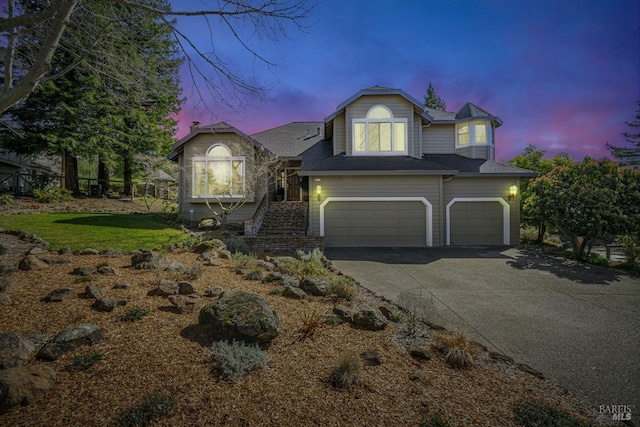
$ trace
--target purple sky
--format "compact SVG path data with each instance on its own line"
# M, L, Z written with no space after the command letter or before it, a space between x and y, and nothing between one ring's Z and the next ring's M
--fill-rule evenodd
M337 105L361 89L376 85L400 88L421 101L430 80L447 104L447 110L456 111L469 100L503 119L504 124L496 133L496 159L506 160L520 153L528 143L546 149L549 156L564 150L577 160L587 155L599 157L607 154L605 143L624 144L622 133L629 130L625 122L633 120L640 94L640 0L566 0L481 1L443 0L402 1L395 7L389 0L321 0L312 12L305 32L291 31L288 38L274 42L260 38L246 31L249 45L278 66L268 67L256 60L219 29L217 21L211 20L215 52L235 71L269 88L266 100L251 99L235 112L206 99L208 112L193 92L193 84L185 68L183 75L184 96L188 98L179 117L179 137L185 136L193 119L205 124L225 120L248 134L295 121L322 120L333 112ZM212 51L211 37L205 22L197 18L181 19L181 27L202 51ZM172 0L174 10L203 9L200 1Z

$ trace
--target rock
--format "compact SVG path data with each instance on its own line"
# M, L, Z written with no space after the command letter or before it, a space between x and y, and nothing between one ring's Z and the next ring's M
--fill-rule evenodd
M215 219L204 219L199 222L197 227L201 229L211 229L216 228L220 226L220 221L219 221Z
M97 273L104 275L115 276L121 275L120 274L119 270L115 267L109 266L102 266L97 269Z
M43 299L47 302L61 302L66 300L73 299L77 298L77 294L73 289L67 288L60 288L62 289L57 289L53 291Z
M342 304L336 304L333 309L333 313L339 316L343 321L348 322L353 322L354 311L350 308Z
M356 313L353 317L353 323L358 326L365 329L374 331L381 330L385 329L388 324L388 320L382 314L378 309L362 309Z
M184 271L185 267L184 264L181 263L175 260L173 260L166 266L165 271L179 272Z
M158 286L155 291L155 295L161 296L165 296L174 295L178 294L179 289L173 281L166 279L160 279Z
M217 340L238 340L247 342L268 343L281 333L281 325L277 314L259 294L240 291L235 292L225 292L221 298L204 306L200 311L199 318L199 324L205 326L212 337Z
M220 286L214 286L206 289L204 293L204 296L209 298L214 297L218 297L224 293L224 289Z
M300 283L300 287L305 291L310 294L316 296L326 296L328 287L330 283L328 279L319 277L308 277L303 279Z
M218 251L218 254L219 258L231 260L233 256L231 252L225 249L226 250L222 250Z
M163 257L154 252L148 251L145 251L135 254L131 257L131 263L134 268L139 269L147 269L151 270L159 267L163 265L165 261Z
M281 257L276 257L268 258L267 261L271 262L278 268L284 265L297 262L298 261L296 258L289 256L279 256Z
M42 365L37 365L21 367L16 367L0 371L0 413L4 413L13 408L19 406L25 406L44 397L54 386L56 381L56 374L49 366Z
M40 259L50 265L72 264L72 260L61 258L43 257Z
M94 285L87 285L85 289L85 291L86 295L93 299L98 299L103 298L106 294L106 290L102 288L100 288Z
M178 283L178 294L182 295L186 295L193 294L197 292L193 284L187 281L183 281Z
M223 265L223 262L218 259L214 258L210 258L208 262L210 266L215 266L219 267Z
M308 294L301 289L296 287L286 286L285 286L283 292L282 290L282 295L285 297L295 299L306 299Z
M382 362L381 358L379 354L376 350L368 349L360 355L363 361L363 365L366 366L377 366L382 364Z
M409 350L409 354L416 359L421 360L427 360L425 361L431 360L431 352L427 349L423 347L414 347L410 349Z
M36 255L43 254L47 254L49 251L43 248L36 246L32 248L28 251L29 256L30 255Z
M265 276L265 278L261 281L264 283L272 283L281 285L286 286L296 287L300 287L300 281L296 278L285 274L280 272L271 272Z
M18 268L24 271L37 271L47 269L49 268L49 265L44 262L34 255L28 255L19 261Z
M11 299L10 298L6 293L0 292L0 304L9 304L11 303Z
M116 289L121 289L127 290L132 288L133 286L132 284L128 282L120 281L115 284L113 288Z
M58 252L58 254L63 255L73 254L71 248L67 247L66 247L61 249Z
M0 279L0 292L8 292L16 290L20 287L19 286L18 282L11 278L6 276L1 278Z
M35 350L35 347L32 342L21 336L17 331L11 331L0 334L0 369L5 369L15 367L23 364L30 360L32 354Z
M182 313L190 314L200 310L204 303L203 299L197 294L191 294L187 295L172 295L168 297L169 301Z
M82 267L78 267L73 270L72 274L82 276L88 276L92 275L96 273L96 269L94 267L88 266L80 266Z
M387 320L391 320L393 316L393 313L388 308L384 306L379 306L378 309L384 316Z
M219 252L227 249L226 245L221 240L217 239L213 239L200 243L194 247L193 251L199 254L202 254L206 252L218 251Z
M101 253L97 250L92 248L87 248L82 250L78 253L81 255L98 255Z
M39 359L52 361L57 359L64 354L77 348L83 345L93 345L102 342L103 338L103 330L98 326L90 324L83 324L79 325L71 326L62 331L48 343L44 345L37 355Z
M126 306L126 300L109 297L105 297L100 299L96 300L92 306L95 310L105 312L112 312L116 307L121 306Z
M264 270L271 271L275 269L275 265L273 263L263 260L258 260L257 262L257 266L263 268Z
M426 381L426 377L425 376L422 372L418 371L416 371L409 375L409 380L419 382L424 382Z

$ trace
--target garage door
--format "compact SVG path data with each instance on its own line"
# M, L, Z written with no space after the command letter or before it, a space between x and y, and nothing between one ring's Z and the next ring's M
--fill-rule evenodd
M450 206L450 230L451 245L504 245L503 211L503 207L500 203L492 201L482 202L461 202L459 201Z
M325 246L426 246L426 211L425 206L422 202L408 201L333 201L326 205L324 211Z

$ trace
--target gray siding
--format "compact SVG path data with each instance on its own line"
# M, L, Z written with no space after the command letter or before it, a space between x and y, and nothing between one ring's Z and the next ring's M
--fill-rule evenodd
M454 198L467 198L500 197L510 205L510 239L512 245L518 245L519 241L520 211L518 199L519 195L510 201L508 197L510 185L518 184L518 178L465 178L453 177L453 179L443 183L443 192L442 215L446 222L446 217L445 213L446 205ZM446 233L447 224L445 223L444 228Z
M495 151L493 146L487 146L472 146L461 148L456 149L454 153L464 156L476 159L483 159L494 160L495 156Z
M193 220L199 220L206 217L212 217L213 213L202 198L194 198L192 194L193 158L205 156L208 148L217 143L225 144L231 150L232 156L245 156L245 166L248 177L252 169L255 156L254 145L235 134L225 133L215 134L199 134L185 144L183 153L179 156L180 174L180 186L179 209L185 219L190 220L192 216L190 212L193 208ZM253 216L258 205L267 191L266 184L261 179L255 190L248 185L251 178L247 178L246 198L247 202L228 217L230 222L240 222ZM210 205L215 210L220 210L214 199L210 199Z
M432 125L423 129L423 144L422 151L426 154L453 154L455 151L455 125L451 124L449 125Z
M409 155L419 158L422 155L419 152L419 142L416 142L416 135L414 125L413 105L401 96L394 95L392 96L364 96L358 99L346 107L345 112L346 116L344 125L345 133L346 149L345 151L348 156L352 155L352 120L356 118L365 118L369 109L375 105L381 104L386 106L392 111L395 118L407 118L407 130L408 138L407 145L409 149ZM337 122L334 122L334 130L337 126Z
M345 113L341 113L334 119L333 128L333 136L334 150L333 154L336 155L340 153L345 153L347 152L345 120Z
M322 193L320 202L316 197L310 197L310 212L309 225L311 234L319 235L320 229L319 206L326 197L425 197L433 206L432 230L433 246L442 246L440 223L442 211L440 207L440 176L342 176L340 177L310 177L311 194L315 194L316 187L319 183L322 187Z

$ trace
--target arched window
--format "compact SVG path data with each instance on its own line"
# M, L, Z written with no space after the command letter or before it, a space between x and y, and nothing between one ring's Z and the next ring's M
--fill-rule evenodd
M245 156L236 157L232 156L231 150L224 144L215 144L208 149L205 157L195 157L193 160L193 197L214 197L218 198L231 197L240 197L244 196L245 177Z
M364 119L353 119L353 155L407 155L407 119L396 119L390 109L384 105L375 105L369 109Z

